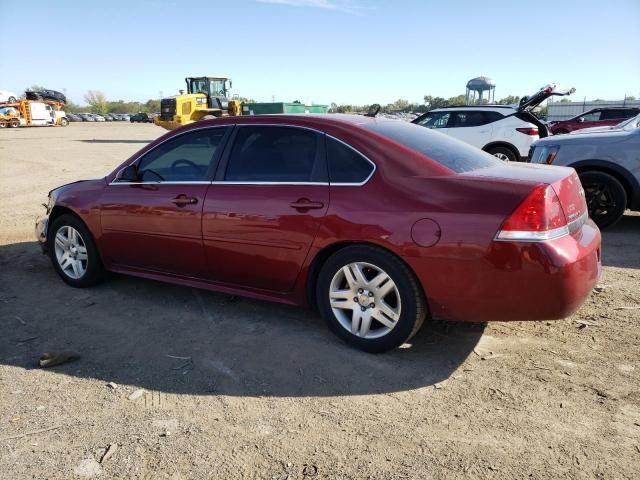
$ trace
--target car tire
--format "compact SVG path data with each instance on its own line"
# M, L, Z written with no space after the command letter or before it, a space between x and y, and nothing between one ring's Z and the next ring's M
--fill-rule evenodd
M500 146L496 146L488 149L487 152L488 153L500 159L500 160L514 162L519 160L515 152L509 148Z
M14 118L9 121L9 127L14 128L16 128L20 126L20 124L19 120Z
M55 270L64 281L71 286L78 288L88 287L101 281L107 276L96 246L91 234L82 221L76 216L69 214L64 214L57 218L49 225L48 244L49 255Z
M362 350L373 353L381 353L398 347L409 340L419 330L427 314L427 303L422 289L414 275L402 261L388 251L378 247L361 245L343 248L331 256L321 268L316 286L316 300L321 315L332 331L346 342Z
M6 128L8 124L7 123L5 120L0 120L0 128Z
M60 121L60 125L63 127L65 127L69 125L69 122L67 118L61 118Z
M627 195L623 185L614 177L608 173L596 171L586 171L578 174L585 192L585 199L588 207L589 215L598 226L603 229L613 225L622 218L627 206Z
M17 99L13 96L11 96L8 98L8 102L11 103L16 103Z

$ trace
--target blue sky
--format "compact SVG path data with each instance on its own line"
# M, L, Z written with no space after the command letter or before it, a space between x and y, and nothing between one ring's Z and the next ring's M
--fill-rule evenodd
M73 101L80 103L87 89L103 90L108 99L141 100L174 94L184 86L184 76L221 74L233 78L233 93L263 101L300 101L322 103L388 103L400 98L421 102L425 94L446 97L464 93L466 80L481 75L491 76L497 84L496 98L529 93L549 82L577 88L574 98L620 99L625 94L640 97L640 0L598 0L547 2L434 0L227 0L197 1L159 0L60 1L0 0L0 18L2 70L0 88L20 93L33 83L67 92Z

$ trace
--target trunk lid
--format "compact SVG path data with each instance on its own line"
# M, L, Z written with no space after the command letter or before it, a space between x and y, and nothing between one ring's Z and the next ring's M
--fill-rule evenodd
M548 84L532 95L523 97L520 101L518 108L518 111L530 111L541 104L545 100L552 96L565 96L570 95L575 92L575 88L563 89L556 86L556 84Z
M549 127L534 115L532 111L544 101L553 96L565 96L570 95L575 92L575 88L565 89L560 89L554 84L549 84L532 95L523 97L521 100L516 113L512 114L521 120L531 123L537 126L539 131L539 137L544 138L550 135Z

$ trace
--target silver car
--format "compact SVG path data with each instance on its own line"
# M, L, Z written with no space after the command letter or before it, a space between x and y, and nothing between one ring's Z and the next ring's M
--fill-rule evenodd
M609 130L572 135L552 136L539 140L532 145L529 158L531 163L568 166L573 167L577 171L583 186L591 218L602 228L612 225L622 217L626 209L640 211L640 115Z

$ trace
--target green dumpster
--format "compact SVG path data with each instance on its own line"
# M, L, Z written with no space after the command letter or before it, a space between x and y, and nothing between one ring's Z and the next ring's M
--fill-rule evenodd
M247 103L242 106L242 115L249 115L280 114L294 114L317 113L327 113L329 107L326 105L306 105L298 103L270 102L268 103Z

